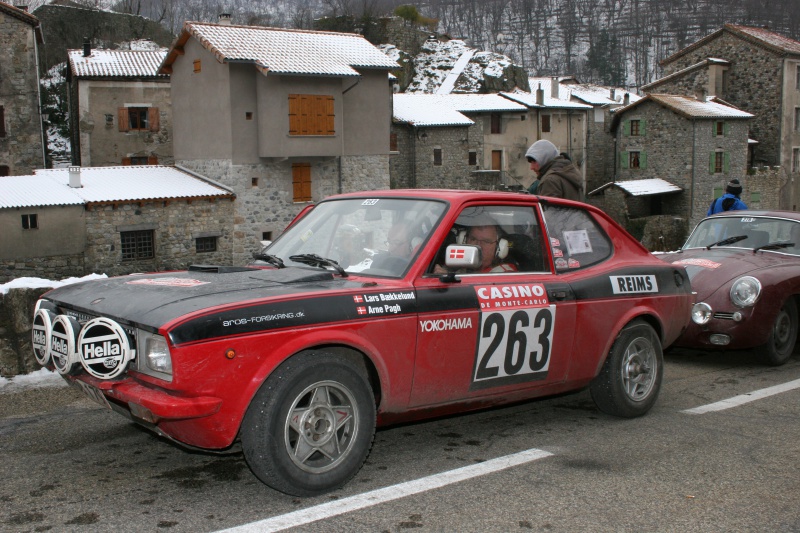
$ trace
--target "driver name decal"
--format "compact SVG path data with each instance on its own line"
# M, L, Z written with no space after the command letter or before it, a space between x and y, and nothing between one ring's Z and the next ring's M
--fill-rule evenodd
M613 294L658 293L658 286L656 276L651 274L646 275L608 276L611 282Z
M356 305L356 312L359 317L368 316L400 314L404 312L404 303L414 303L416 299L414 291L404 291L402 292L379 293L356 295L353 296L353 300Z

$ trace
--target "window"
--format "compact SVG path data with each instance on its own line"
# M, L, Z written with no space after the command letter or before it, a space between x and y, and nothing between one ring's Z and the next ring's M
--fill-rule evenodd
M120 132L137 131L158 131L160 126L159 121L159 111L157 107L149 107L132 106L128 107L122 107L118 109L118 128Z
M639 136L640 134L640 120L631 120L630 123L630 135L633 136Z
M619 164L622 169L645 169L647 166L647 160L646 153L640 150L635 150L631 151L621 151L619 157Z
M551 116L549 115L542 115L541 118L541 130L543 133L550 132L551 130Z
M792 172L800 172L800 148L796 147L792 149L792 167L791 165Z
M253 188L257 188L259 180L258 177L254 177L252 178L251 179L251 187Z
M22 228L27 230L28 229L38 229L38 216L35 214L24 214L20 217L22 217Z
M468 153L468 165L472 166L476 166L478 164L477 161L477 152L474 150L470 150Z
M0 165L0 176L9 176L10 174L10 167L6 165Z
M630 151L629 154L629 168L633 169L637 169L641 168L641 160L639 151Z
M121 232L121 247L122 261L128 261L154 258L154 230L142 230L138 231L133 231Z
M196 73L200 73L201 71L201 59L197 59L193 61L193 72Z
M587 267L600 262L610 257L612 250L610 239L603 230L585 210L542 204L544 219L551 237L550 242L552 254L555 259L555 267L558 272L570 271Z
M313 95L289 94L289 135L335 135L334 119L334 97L326 95Z
M158 165L158 160L157 156L130 156L122 159L122 165L126 166L135 165Z
M435 148L433 152L433 162L434 166L441 166L442 164L442 149L440 148Z
M309 163L294 163L292 166L293 190L293 202L309 202L312 200L311 189L311 167Z
M720 151L710 152L709 169L709 173L713 174L722 173L727 173L729 170L729 154L725 152Z
M251 120L253 119L253 113L251 112L246 112L245 115L246 120L250 121Z
M213 252L217 250L217 237L212 236L210 237L199 237L195 239L196 253L200 253Z
M796 65L796 88L799 92L800 90L800 63L799 63L797 64Z
M4 106L0 106L0 137L5 137L6 135L5 121L4 110Z
M717 136L722 136L726 135L726 123L722 121L716 121L714 124L714 135Z
M398 152L398 138L396 133L390 133L390 151L393 152Z
M501 116L494 112L491 116L491 134L501 134Z
M799 132L800 132L800 107L796 108L795 107L794 120L794 131Z
M272 241L272 232L270 231L263 231L262 234L261 240L266 241Z
M643 119L631 119L623 123L623 134L626 136L645 136L645 129L646 121Z

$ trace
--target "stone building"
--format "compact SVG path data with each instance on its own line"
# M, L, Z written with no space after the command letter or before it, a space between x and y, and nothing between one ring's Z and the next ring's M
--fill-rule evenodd
M85 167L123 165L169 165L174 163L172 141L172 108L169 76L157 72L166 55L166 49L154 50L93 50L87 41L82 50L69 50L67 78L69 95L69 115L73 164Z
M665 76L641 88L645 93L664 93L690 95L714 95L754 115L748 128L753 147L751 166L779 166L784 169L786 187L781 198L780 209L797 209L800 202L800 42L765 29L729 24L725 24L722 28L661 61Z
M698 99L684 96L651 94L634 103L618 109L614 114L612 126L616 147L615 182L659 178L682 189L682 194L656 194L649 197L649 215L678 215L689 219L691 226L704 217L712 200L721 195L727 182L734 178L740 179L744 187L743 200L754 208L775 208L761 202L762 185L756 179L747 179L748 130L751 114L729 106L717 99ZM648 214L637 208L639 215Z
M524 155L528 145L530 116L527 107L498 95L456 94L442 95L420 94L397 94L394 98L392 133L391 188L423 188L492 189L505 185L518 185L522 177L516 164Z
M176 163L211 177L230 187L237 195L234 223L234 262L245 262L259 247L259 241L275 238L307 204L341 192L388 188L392 88L388 71L399 66L359 35L230 25L230 19L221 18L221 24L186 23L163 63L160 72L170 74L173 100L174 154Z
M192 264L232 264L234 195L229 189L183 169L163 166L127 166L38 170L34 175L8 177L0 180L0 224L5 229L0 234L0 283L19 277L36 277L55 279L97 273L120 275L135 272L183 269Z
M45 165L45 140L39 102L39 79L38 46L42 44L42 34L39 20L28 12L0 1L0 47L3 51L3 58L0 62L0 176L21 175L30 174L34 169Z

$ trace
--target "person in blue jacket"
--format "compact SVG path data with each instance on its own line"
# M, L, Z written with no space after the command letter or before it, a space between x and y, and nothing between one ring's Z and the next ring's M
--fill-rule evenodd
M747 206L740 198L743 189L738 179L733 179L726 185L726 190L724 195L714 200L708 209L707 216L725 211L740 210L746 210Z

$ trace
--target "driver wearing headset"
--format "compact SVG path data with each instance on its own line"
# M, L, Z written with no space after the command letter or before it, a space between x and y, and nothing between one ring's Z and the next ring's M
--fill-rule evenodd
M507 243L502 237L501 231L497 225L482 225L470 227L462 244L475 245L481 247L481 254L482 262L478 272L483 273L490 273L513 272L519 271L515 265L503 261L508 252ZM437 264L434 268L434 274L444 274L448 273L447 268Z

